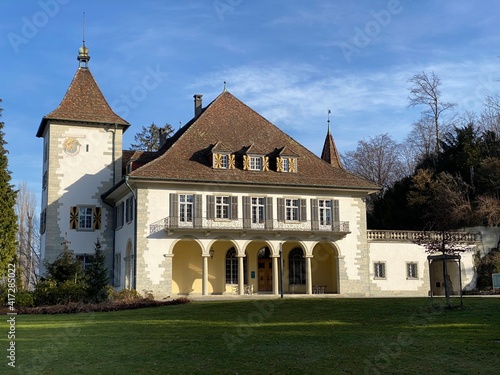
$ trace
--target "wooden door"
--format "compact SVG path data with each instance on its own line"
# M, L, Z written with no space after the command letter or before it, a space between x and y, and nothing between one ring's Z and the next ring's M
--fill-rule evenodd
M272 291L272 258L258 258L258 291Z

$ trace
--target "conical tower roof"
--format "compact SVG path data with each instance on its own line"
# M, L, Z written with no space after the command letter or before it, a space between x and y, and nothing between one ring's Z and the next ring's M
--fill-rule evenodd
M321 160L322 159L334 167L343 169L342 163L332 135L329 128L325 140L321 156Z
M58 107L53 111L42 118L39 128L37 132L37 137L43 137L46 125L49 120L65 121L92 124L118 124L126 129L131 125L119 116L115 114L104 97L100 89L86 64L83 67L80 59L81 51L79 58L80 65L64 97ZM86 55L88 58L88 49L86 49ZM89 63L87 58L85 63Z

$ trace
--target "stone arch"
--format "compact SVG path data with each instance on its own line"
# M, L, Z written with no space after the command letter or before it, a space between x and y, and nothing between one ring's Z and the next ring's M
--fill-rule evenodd
M312 248L311 270L313 287L313 291L329 293L339 293L340 288L339 283L340 282L338 261L339 257L339 251L337 246L333 243L329 241L318 241Z
M177 240L172 244L171 251L173 256L172 261L172 294L188 295L193 293L198 294L202 294L202 250L203 248L200 242L193 238L185 237Z

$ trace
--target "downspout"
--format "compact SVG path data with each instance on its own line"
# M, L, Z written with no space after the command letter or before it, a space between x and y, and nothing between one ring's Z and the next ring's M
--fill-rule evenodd
M133 289L136 289L136 266L137 258L136 260L137 250L137 210L138 212L137 205L137 197L134 191L128 182L129 177L125 174L125 183L131 192L134 198L134 236L133 255L134 259L133 266L133 279L132 281Z

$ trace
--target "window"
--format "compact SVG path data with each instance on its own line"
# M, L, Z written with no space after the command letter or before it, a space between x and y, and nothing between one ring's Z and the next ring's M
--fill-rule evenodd
M193 208L194 196L190 194L180 194L179 197L179 221L182 222L189 223L193 222Z
M283 158L282 161L283 168L282 169L283 172L289 172L290 168L290 166L289 159L287 158Z
M238 284L238 259L236 256L236 251L234 247L230 249L229 249L226 254L226 283L229 284Z
M386 277L385 267L385 263L380 262L376 262L375 264L374 262L374 274L375 279L385 279Z
M101 211L102 211L100 207L86 206L71 206L70 209L70 229L83 230L101 230Z
M93 208L91 207L78 207L78 229L83 229L92 230L93 228Z
M127 199L125 203L125 212L126 222L129 223L133 220L134 201L133 197L131 197Z
M257 223L264 223L265 217L264 218L265 203L265 199L263 198L257 198L252 197L251 200L251 215L252 223L256 224Z
M258 171L262 170L262 158L257 156L251 156L250 159L250 170L254 170Z
M85 254L79 254L75 256L77 257L76 258L83 263L82 264L83 271L87 270L91 266L94 259L94 257L93 255Z
M47 187L48 181L48 173L46 170L43 175L43 178L42 187L44 191Z
M285 199L285 211L286 217L285 215L285 220L290 221L298 221L299 219L299 200L297 199Z
M305 265L305 261L302 249L298 248L294 248L289 255L289 284L305 284L306 282Z
M219 196L215 197L215 217L218 219L229 219L230 198L228 197L222 197Z
M332 206L331 208L332 203L331 200L320 200L322 199L318 200L319 212L319 221L320 225L331 225L332 223Z
M116 208L116 223L117 228L115 229L118 229L122 227L124 223L123 213L124 207L124 202L121 202Z
M121 253L116 253L118 254L115 254L114 276L114 286L120 286L121 282Z
M407 270L407 279L418 279L418 272L417 263L411 262L406 264Z

